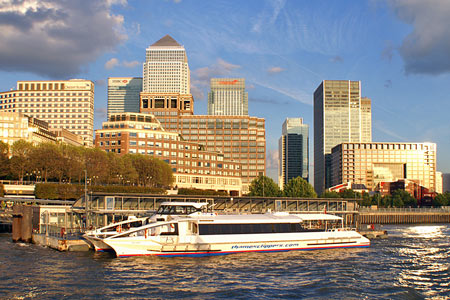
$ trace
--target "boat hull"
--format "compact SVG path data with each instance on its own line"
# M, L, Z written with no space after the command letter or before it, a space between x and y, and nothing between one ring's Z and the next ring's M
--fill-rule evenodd
M343 232L335 234L325 234L314 236L310 234L306 234L302 237L293 238L292 234L280 234L280 239L273 241L268 240L264 241L242 241L238 239L236 241L225 243L221 242L216 238L205 239L188 242L174 238L170 241L154 237L145 238L113 239L105 239L104 242L113 248L117 257L142 256L167 256L171 257L180 256L192 256L197 257L206 256L225 255L238 253L257 252L270 252L303 251L344 248L361 248L370 246L371 241L355 232L347 233Z
M83 237L91 244L96 252L110 252L114 251L110 246L103 241L103 239L93 236L85 235Z

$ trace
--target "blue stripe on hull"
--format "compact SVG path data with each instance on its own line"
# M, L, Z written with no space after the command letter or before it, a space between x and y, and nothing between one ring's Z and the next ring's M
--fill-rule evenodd
M190 253L156 253L148 254L126 255L121 255L117 257L148 256L172 257L197 257L216 256L232 254L254 252L277 252L300 251L307 251L320 250L342 248L369 248L370 244L366 245L344 246L317 247L311 248L304 248L282 249L255 250L235 251L224 251L212 252Z

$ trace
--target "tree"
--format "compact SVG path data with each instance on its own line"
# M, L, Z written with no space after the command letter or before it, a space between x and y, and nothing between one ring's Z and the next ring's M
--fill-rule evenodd
M57 144L51 143L39 143L31 152L31 157L32 169L35 173L35 175L40 174L45 183L50 178L54 178L61 182L64 174L64 170L67 165L62 154Z
M446 206L450 205L450 192L444 192L446 193L436 195L435 199L433 201L433 205L436 206Z
M316 199L317 195L312 186L305 180L301 177L300 176L289 180L287 184L285 185L283 193L284 193L284 196L289 197L311 197Z
M352 198L356 199L356 198L360 199L361 198L361 194L360 193L355 191L351 189L345 189L341 191L340 190L339 194L341 198Z
M320 198L339 198L341 197L339 193L334 191L324 191L320 196Z
M24 140L18 140L12 145L11 150L11 161L10 159L11 167L11 171L18 179L22 181L25 173L32 171L30 164L31 152L34 147L32 144Z
M85 150L85 169L87 172L87 177L91 178L94 185L99 182L106 182L109 173L108 166L108 158L106 152L97 148L91 148Z
M5 142L0 141L0 178L3 178L9 175L10 173L10 169L9 152L9 148L8 144L4 143Z
M254 179L251 183L249 188L249 192L248 196L254 196L273 197L277 197L281 195L281 192L278 186L271 178L262 175L257 178Z
M77 180L80 184L83 177L84 179L85 161L85 148L81 146L78 147L76 146L65 144L61 144L60 149L65 162L64 173L65 178L66 178L70 184L73 180Z

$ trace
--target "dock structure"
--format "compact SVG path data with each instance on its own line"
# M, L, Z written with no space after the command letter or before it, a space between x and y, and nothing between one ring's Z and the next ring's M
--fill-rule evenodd
M360 208L358 218L360 224L408 224L431 223L450 223L450 207L445 207L441 208L382 208L374 209Z
M90 193L86 198L83 196L72 205L72 212L86 216L86 227L102 227L114 221L119 221L126 218L131 215L137 216L150 214L158 209L161 203L166 202L207 202L211 210L220 213L235 213L242 214L274 212L281 211L293 213L309 213L328 212L343 217L346 225L354 225L357 219L359 203L360 199L336 198L292 198L270 197L241 197L219 196L201 196L165 195L124 194Z

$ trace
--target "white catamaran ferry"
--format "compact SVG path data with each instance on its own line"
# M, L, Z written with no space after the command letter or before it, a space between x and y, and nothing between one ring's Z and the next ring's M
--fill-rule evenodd
M114 251L110 246L103 242L104 239L142 226L151 222L166 220L167 216L199 214L203 212L207 205L207 203L196 203L174 202L163 202L156 213L151 217L146 217L138 218L131 216L126 220L119 222L110 223L109 225L93 230L86 231L83 237L91 246L94 250L99 252Z
M207 205L206 203L175 203L164 203L148 223L136 228L104 238L103 242L114 250L117 257L150 255L165 256L198 256L221 255L245 252L257 252L324 249L335 248L366 247L370 246L370 241L354 230L344 228L342 218L328 214L298 214L278 213L235 215L223 215L201 212L201 208Z

